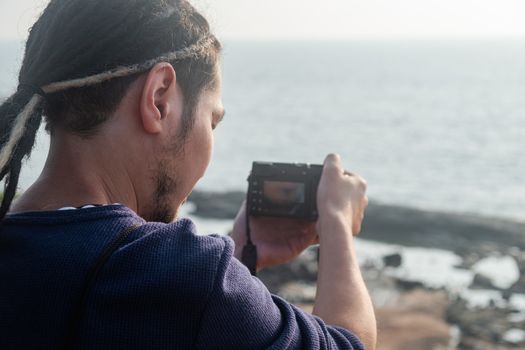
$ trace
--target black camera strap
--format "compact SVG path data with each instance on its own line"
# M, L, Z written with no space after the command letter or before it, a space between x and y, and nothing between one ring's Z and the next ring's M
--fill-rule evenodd
M257 256L257 248L253 243L249 235L249 225L247 225L247 228L248 240L246 244L243 248L242 254L241 261L245 266L247 266L250 272L253 276L256 276Z
M249 215L248 206L250 202L250 195L248 191L245 211L246 223L246 228L247 242L243 248L241 259L241 261L249 270L252 275L256 277L257 269L256 271L257 263L257 247L253 243L251 237L250 224L249 220L250 216Z
M135 224L128 227L117 235L101 254L89 271L87 275L77 304L73 308L71 319L68 324L68 328L66 336L64 349L72 349L76 347L75 342L80 328L80 324L86 310L88 298L97 280L99 274L105 264L116 250L122 246L131 233L142 226L141 224Z

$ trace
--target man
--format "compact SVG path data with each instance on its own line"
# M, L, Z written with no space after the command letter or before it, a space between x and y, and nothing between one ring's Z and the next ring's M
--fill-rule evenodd
M315 242L321 243L318 289L313 317L271 294L237 259L245 242L245 209L241 207L231 239L217 236L199 237L191 221L177 218L177 211L199 178L203 176L212 154L213 130L225 115L221 100L220 44L210 32L207 22L187 1L145 0L52 0L32 29L28 39L17 92L0 107L0 173L6 180L0 235L0 348L5 349L38 348L117 348L282 349L375 348L375 321L372 306L361 276L353 247L353 235L358 234L367 202L364 179L343 170L339 156L328 155L318 191L319 222L312 225L286 219L251 219L252 238L259 250L258 269L287 262ZM40 178L11 206L23 158L30 153L43 114L52 138L47 161Z

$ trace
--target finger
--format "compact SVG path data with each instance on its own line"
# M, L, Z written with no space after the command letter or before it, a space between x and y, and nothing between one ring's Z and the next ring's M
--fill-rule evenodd
M368 183L363 177L359 176L358 177L360 184L361 188L365 191L366 191L368 187Z
M333 153L331 153L327 155L325 159L325 164L328 163L334 163L341 164L341 158L339 154Z
M361 230L361 226L360 222L355 224L354 223L353 232L353 236L358 236Z
M330 154L325 158L324 165L324 170L327 171L336 171L340 173L342 169L341 157L337 154Z
M367 190L368 185L366 180L362 177L356 174L354 175L348 175L348 177L347 177L352 183L355 188L358 189L364 194Z

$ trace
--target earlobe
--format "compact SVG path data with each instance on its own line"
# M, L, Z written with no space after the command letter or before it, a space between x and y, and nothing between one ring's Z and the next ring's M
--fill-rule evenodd
M146 133L157 134L161 132L165 126L164 121L170 113L170 105L173 100L172 95L176 89L176 74L170 63L159 63L151 69L147 76L143 86L142 94L140 100L140 113L142 125Z

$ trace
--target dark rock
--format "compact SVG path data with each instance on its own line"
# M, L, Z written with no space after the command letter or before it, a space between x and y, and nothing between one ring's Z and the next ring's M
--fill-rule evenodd
M513 311L503 308L499 308L492 306L484 308L469 308L465 300L457 299L448 306L447 313L447 320L451 323L457 325L461 331L461 341L459 347L461 349L476 349L480 350L505 349L515 349L515 347L507 347L502 345L503 341L503 336L507 331L517 327L508 319ZM498 347L494 347L497 343Z
M492 280L483 275L476 273L472 282L469 288L472 289L499 289L496 287L492 284Z
M514 250L512 253L518 264L518 267L520 271L520 279L508 290L512 293L516 293L525 294L525 252L523 251L518 251Z
M224 192L221 193L217 192L211 192L193 191L189 196L187 201L192 203L195 205L195 209L192 214L200 217L222 219L231 219L235 218L242 204L246 197L245 193L240 191Z
M521 270L521 276L520 278L509 290L510 293L514 293L525 294L525 279L524 270Z
M401 254L397 253L389 255L383 257L383 261L386 267L392 267L396 268L401 266L402 262L402 258Z
M424 285L422 282L416 281L411 281L399 279L397 279L396 282L397 287L405 291L408 291L416 289L424 289Z
M460 253L468 249L472 251L484 246L493 246L502 252L514 246L525 251L525 223L516 222L509 220L500 219L464 214L458 214L428 211L374 203L372 200L366 212L361 236L364 238L408 246L412 246L445 249Z
M455 268L460 269L462 269L471 270L476 263L483 259L483 255L482 257L481 254L475 253L466 253L456 252L458 255L462 257L462 259L461 263L455 266Z

